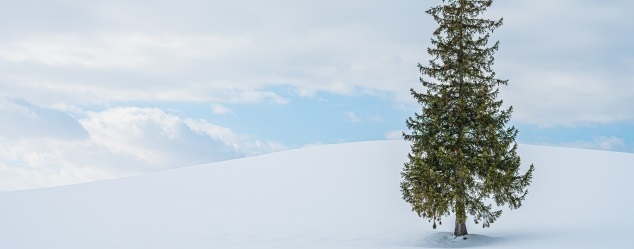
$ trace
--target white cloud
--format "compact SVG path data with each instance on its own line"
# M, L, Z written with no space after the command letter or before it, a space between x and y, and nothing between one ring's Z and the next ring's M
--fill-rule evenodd
M233 114L233 111L229 108L223 105L219 104L213 104L211 108L213 113L215 114L222 115Z
M58 140L43 138L31 138L14 141L0 140L0 191L46 187L77 183L121 177L142 173L134 169L129 169L125 167L139 162L114 154L95 145L89 140L78 141Z
M201 119L188 119L183 121L191 130L199 134L205 135L214 139L222 141L222 142L235 150L238 150L240 146L240 142L248 137L243 135L239 135L235 133L229 128L213 124Z
M4 35L0 45L0 59L6 71L0 75L0 91L7 96L18 96L34 101L43 106L68 106L82 108L87 105L131 101L189 101L223 103L270 103L287 104L289 100L271 89L289 88L299 96L313 96L320 92L348 95L385 94L395 99L396 105L405 103L417 106L407 90L420 87L416 65L427 61L426 47L435 24L432 18L419 12L434 3L399 1L395 2L327 1L321 3L277 1L235 1L231 3L219 1L184 1L176 5L157 0L152 12L140 11L146 7L138 1L110 1L99 4L71 3L69 7L79 12L66 13L67 18L46 19L46 15L39 15L47 6L33 6L16 2L17 9L30 10L2 15L0 23L13 23L0 28ZM608 4L598 4L592 1L554 1L541 0L524 2L496 2L486 14L491 17L505 17L505 23L491 38L501 40L502 45L496 56L496 71L500 77L510 79L510 85L501 89L505 102L516 107L515 118L520 122L544 126L633 121L634 115L622 103L634 97L631 51L623 34L633 34L628 10L634 6L631 1L612 1ZM412 32L411 23L416 23L418 31Z
M383 121L383 117L379 114L377 114L369 118L370 121L377 122L381 122Z
M143 79L107 79L112 77L110 73L100 78L73 79L68 81L58 81L58 79L35 76L13 77L3 80L0 74L0 87L7 96L26 96L25 98L41 106L74 107L79 110L81 106L92 105L104 105L111 102L143 101L148 102L166 101L179 102L245 103L252 104L264 103L287 104L290 100L272 91L257 89L225 81L201 82L185 82L178 80L171 82L154 82Z
M582 148L588 149L611 150L616 150L625 147L625 141L624 139L612 136L611 137L599 136L600 137L595 137L590 141L581 141L581 140L569 143L562 144L567 147Z
M402 132L401 130L390 130L392 131L387 131L384 135L386 139L393 140L401 140L403 139Z
M513 119L523 123L532 124L540 126L570 126L595 123L602 124L634 120L629 106L621 104L628 102L632 97L632 87L621 87L622 82L610 82L608 76L585 72L547 71L527 72L524 77L514 81L510 87L502 89L501 95L505 102L513 105L515 110Z
M182 118L155 108L117 107L100 112L91 112L87 114L87 118L81 121L82 124L90 134L91 138L96 144L106 147L111 151L122 154L136 157L137 159L155 167L167 168L205 162L223 160L231 158L261 154L286 149L282 144L271 141L262 141L251 138L247 135L235 133L232 129L214 124L202 119Z
M541 126L577 126L587 124L601 124L625 121L634 121L634 114L625 103L634 97L634 87L631 83L634 76L632 65L626 62L632 57L632 51L623 38L623 34L632 34L631 16L628 10L634 7L634 2L622 0L601 4L591 1L577 1L569 0L557 1L537 0L539 1L522 2L497 1L491 8L491 16L504 17L504 25L494 33L494 38L501 40L501 46L496 56L496 72L503 78L510 79L509 86L501 88L501 96L507 104L512 104L515 108L514 119L523 123Z
M97 145L102 146L115 153L134 157L140 161L155 167L160 167L167 163L174 163L167 160L166 156L170 155L168 152L166 155L160 147L170 147L171 142L182 138L185 131L180 118L166 113L159 109L153 108L143 108L119 107L100 112L88 112L86 118L80 121L83 127L89 132L91 140Z
M409 23L405 18L383 16L381 23L376 21L389 10L404 15L397 6L405 3L378 2L364 5L364 11L348 3L330 2L317 6L307 3L241 1L230 4L212 0L207 3L184 1L177 6L156 4L153 13L137 14L139 6L134 0L127 3L112 1L95 7L77 3L72 4L84 10L87 26L93 21L102 24L90 32L79 28L57 33L39 29L11 30L16 35L6 36L0 43L0 62L6 63L11 73L0 75L0 87L3 93L34 100L43 105L60 104L80 106L86 103L107 103L115 101L198 101L256 103L264 101L285 104L289 100L267 89L281 86L306 96L316 92L329 92L339 94L358 94L362 91L387 91L407 94L408 83L416 83L415 61L424 50L415 40L398 40L382 31L391 31L396 24L385 24L385 21ZM0 23L22 23L24 17L32 13L0 17ZM177 15L165 24L165 16ZM411 17L418 19L420 15L411 11ZM208 6L203 14L200 5ZM350 20L350 14L354 14L358 17ZM321 9L321 14L314 13L315 9ZM174 8L180 9L178 14L173 13ZM341 6L336 11L332 6ZM235 18L242 15L249 18ZM117 23L122 26L108 26ZM201 27L194 31L191 27Z
M201 119L187 119L183 121L191 130L197 133L206 135L216 140L222 141L227 146L242 154L240 155L250 156L273 152L287 150L286 146L279 142L271 141L251 140L248 135L242 135L234 133L231 129L213 124Z
M222 101L226 102L235 103L260 103L266 100L270 101L271 103L280 104L287 104L290 100L279 95L271 91L247 90L233 90L233 89L226 93Z
M0 116L3 120L0 123L0 137L8 138L12 139L34 137L43 137L63 139L80 139L87 136L86 131L78 124L74 118L63 112L35 106L24 100L16 99L0 98Z
M351 111L349 111L345 113L345 119L347 122L356 123L361 122L361 119L356 115L357 114Z
M241 38L225 36L166 35L141 34L137 33L128 34L108 33L94 36L64 35L46 35L33 37L2 44L0 48L0 60L16 63L36 63L54 67L69 67L91 69L118 69L137 70L147 68L160 63L169 63L169 60L191 60L218 56L224 53L244 47L248 42Z
M85 112L80 119L74 119L70 116L63 122L74 122L75 126L66 124L55 129L55 122L59 122L59 117L49 113L62 115L62 112L31 105L27 102L18 102L4 101L1 105L0 118L23 116L38 117L31 119L23 119L18 123L6 127L16 129L24 133L35 133L31 136L22 136L12 137L6 133L0 133L0 190L9 190L58 185L98 180L144 173L160 170L265 153L287 149L285 145L279 142L254 139L247 135L235 133L231 128L219 126L202 119L183 118L157 108L115 107L100 111ZM51 136L50 133L57 133L63 127L68 136ZM44 131L34 132L44 127Z
M257 140L244 143L242 150L247 156L260 155L260 154L276 152L281 151L288 150L287 146L280 142L274 141L268 141Z
M318 141L317 141L315 142L314 142L302 145L301 148L305 148L319 146L323 145L323 143Z

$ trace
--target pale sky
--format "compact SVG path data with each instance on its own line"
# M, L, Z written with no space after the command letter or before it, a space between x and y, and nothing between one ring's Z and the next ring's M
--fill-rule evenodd
M419 88L417 64L430 60L425 52L435 26L432 18L424 13L427 8L441 2L416 0L368 1L354 0L294 1L216 0L142 1L131 0L97 1L62 0L44 1L2 1L0 13L0 191L50 186L117 177L314 145L356 141L400 138L406 118L420 109L409 93L409 87ZM496 1L486 15L492 18L504 17L504 25L491 37L501 42L494 68L499 77L509 79L509 86L501 88L501 98L515 109L511 123L520 130L517 142L629 152L634 152L634 112L630 104L634 99L634 49L630 44L634 34L633 2L623 0Z

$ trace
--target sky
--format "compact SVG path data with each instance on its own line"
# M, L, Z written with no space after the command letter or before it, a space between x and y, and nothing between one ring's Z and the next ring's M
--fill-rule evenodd
M425 52L436 23L423 11L442 1L399 0L393 1L329 0L320 1L252 0L217 1L213 0L146 1L130 0L95 1L61 0L37 1L3 1L0 13L0 191L44 187L119 177L316 145L370 140L399 139L407 118L421 109L408 92L410 88L421 89L416 63L426 63L430 58ZM515 108L510 124L519 129L518 143L597 149L634 153L634 112L629 104L634 98L634 48L630 45L634 32L630 10L634 8L634 2L622 0L503 1L497 0L485 15L490 18L504 18L504 25L493 34L492 39L501 41L494 68L500 78L509 79L509 85L500 88L505 105Z

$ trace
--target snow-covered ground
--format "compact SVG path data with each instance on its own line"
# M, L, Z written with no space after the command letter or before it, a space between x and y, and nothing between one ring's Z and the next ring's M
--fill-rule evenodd
M634 154L538 146L521 145L519 150L524 166L534 162L536 168L529 194L521 209L505 212L491 228L484 229L472 223L468 224L470 234L466 240L452 237L453 217L447 217L437 231L432 229L430 224L415 215L401 198L399 187L401 169L410 147L403 141L377 141L313 147L223 162L183 168L129 178L44 189L0 193L0 249L91 249L172 248L185 249L208 248L425 248L468 247L523 248L634 248L631 237L634 232Z

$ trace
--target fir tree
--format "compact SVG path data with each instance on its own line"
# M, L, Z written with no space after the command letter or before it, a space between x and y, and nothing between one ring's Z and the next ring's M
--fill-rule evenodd
M433 223L433 229L443 216L456 213L454 236L468 235L465 223L468 215L472 216L476 224L482 222L483 227L487 227L503 214L501 210L492 210L492 202L498 206L507 205L512 209L519 208L527 193L526 187L531 183L533 164L525 174L519 174L520 158L516 152L517 146L515 140L518 131L513 126L507 127L513 108L501 109L502 101L497 99L500 85L507 85L508 81L497 79L493 70L494 54L500 43L489 44L490 33L502 25L502 20L486 20L480 16L492 4L493 0L443 0L443 4L429 9L426 13L430 14L439 25L431 39L432 47L427 50L431 58L427 66L417 65L422 75L420 80L427 93L423 93L410 89L411 93L422 107L422 111L407 119L406 124L412 134L403 134L405 140L411 142L411 151L408 155L409 161L404 164L401 187L404 200L410 203L414 212Z

